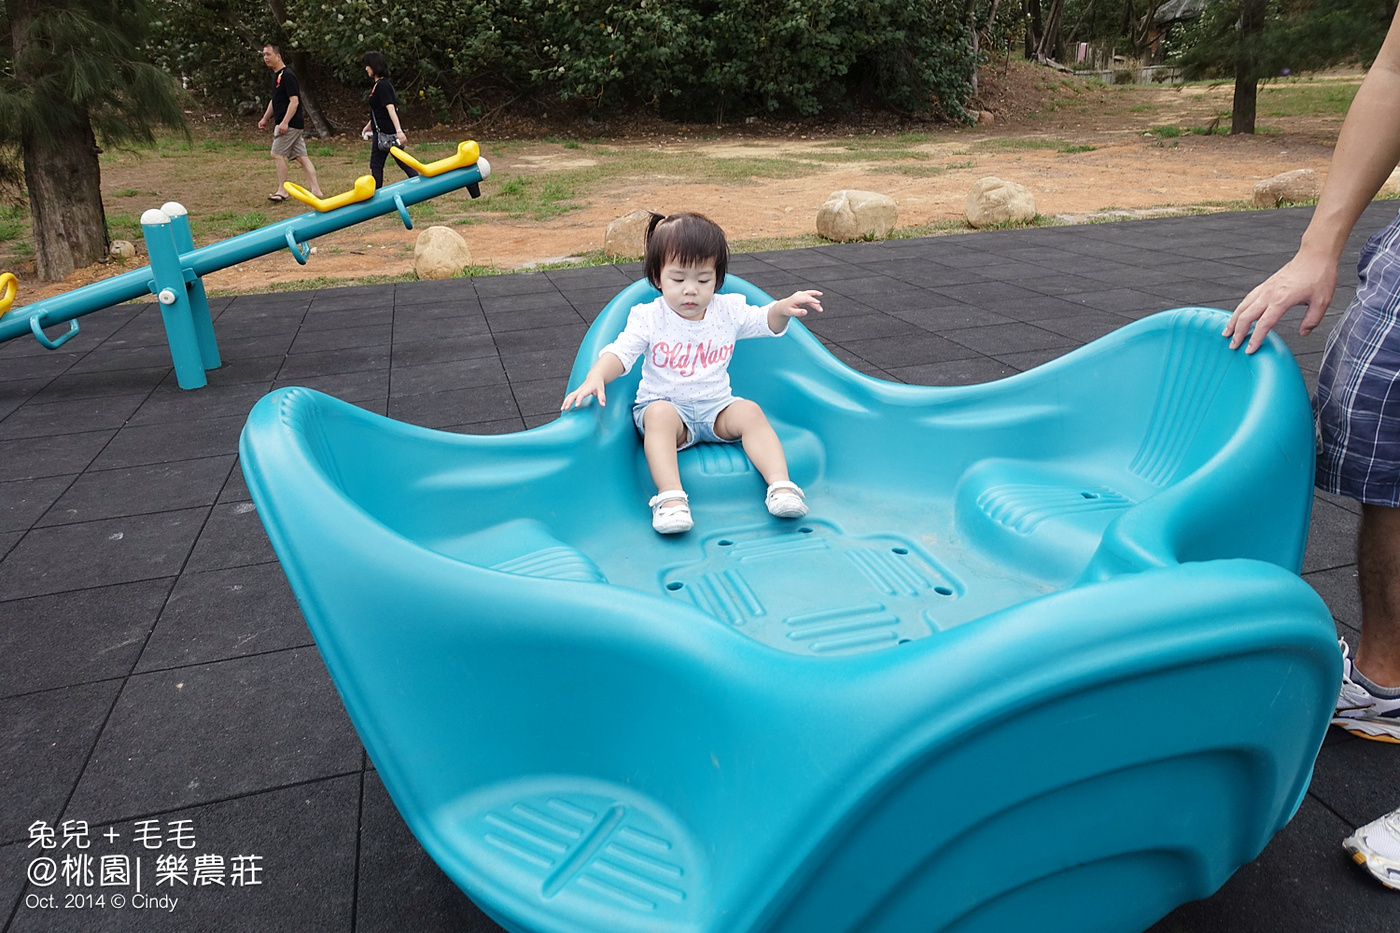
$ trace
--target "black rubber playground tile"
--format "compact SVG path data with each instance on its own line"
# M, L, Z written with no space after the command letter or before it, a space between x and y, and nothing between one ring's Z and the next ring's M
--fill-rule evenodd
M93 823L104 823L359 771L363 752L318 654L312 649L294 649L198 666L135 675L128 679L76 788L68 809Z
M73 483L77 475L69 475L0 482L0 531L25 531L35 524Z
M119 432L114 429L97 431L0 441L0 463L4 464L5 476L14 479L19 479L79 472L87 468Z
M368 771L364 777L360 865L356 933L400 933L405 930L453 930L462 933L496 933L500 930L436 865L416 840L394 806L377 773Z
M0 699L0 843L29 839L27 828L37 820L54 824L78 780L121 686L121 680L108 680Z
M98 586L178 576L210 510L207 507L32 529L11 549L0 566L0 592L7 600Z
M81 590L0 603L0 695L11 696L129 675L171 591L173 578Z
M359 773L180 810L148 813L107 825L89 824L93 855L127 855L132 868L130 885L93 889L107 896L104 908L48 910L21 905L9 930L49 933L187 933L191 931L266 931L270 933L352 929L360 777ZM159 858L184 858L183 873L179 864L160 872ZM134 879L137 858L141 860L141 899L137 899ZM83 815L70 807L64 819L84 820ZM110 906L113 893L125 898L121 908Z
M31 402L20 407L0 421L0 440L19 438L41 437L121 427L146 400L149 392L127 392L86 399L43 404Z
M279 565L275 562L204 572L185 572L163 605L163 610L140 651L140 661L134 668L139 672L206 663L312 645L312 638Z
M89 470L71 484L38 522L42 526L89 522L123 516L172 511L214 504L233 464L233 455L227 455L106 470Z
M276 560L252 501L221 501L213 507L184 569L187 573L244 566Z

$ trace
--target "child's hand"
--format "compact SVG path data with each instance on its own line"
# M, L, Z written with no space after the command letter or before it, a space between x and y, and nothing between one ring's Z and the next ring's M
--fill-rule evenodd
M568 410L585 404L590 396L596 396L600 406L606 406L605 381L600 375L590 372L583 382L578 388L566 395L561 406L561 411Z
M823 310L819 299L822 293L815 290L802 290L774 303L772 310L785 317L803 317L808 313L802 306L808 306L818 312Z

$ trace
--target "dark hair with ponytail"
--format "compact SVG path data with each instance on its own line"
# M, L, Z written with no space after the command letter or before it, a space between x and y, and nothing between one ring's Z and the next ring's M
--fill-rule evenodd
M646 238L645 273L649 282L659 289L662 270L667 261L685 265L713 262L716 274L716 290L723 285L727 269L728 249L724 232L717 224L702 215L694 213L680 213L666 216L653 212Z

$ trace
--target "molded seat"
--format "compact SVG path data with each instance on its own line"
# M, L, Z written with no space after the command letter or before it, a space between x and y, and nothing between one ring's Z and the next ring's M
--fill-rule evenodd
M610 385L608 400L519 435L459 436L400 424L307 389L280 389L257 403L242 437L242 462L257 507L351 717L409 827L453 880L507 929L522 931L866 931L1141 930L1183 901L1207 896L1261 849L1299 805L1338 690L1341 665L1328 609L1298 576L1310 514L1313 434L1307 395L1291 355L1275 336L1253 357L1228 351L1221 312L1185 308L1145 319L1033 371L988 385L948 388L893 385L851 372L794 321L786 339L741 342L730 367L736 389L768 411L813 511L796 523L766 515L762 481L736 446L702 445L680 455L697 527L665 538L649 528L650 482L629 411L638 373ZM571 386L652 289L642 281L624 290L595 322L579 351ZM730 275L725 288L769 299Z

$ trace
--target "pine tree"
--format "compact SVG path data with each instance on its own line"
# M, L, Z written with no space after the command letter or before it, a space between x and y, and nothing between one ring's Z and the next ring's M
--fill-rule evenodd
M1188 79L1233 78L1235 86L1232 110L1231 134L1254 133L1259 81L1290 73L1322 68L1351 60L1368 64L1375 57L1395 11L1392 0L1209 0L1198 22L1190 30L1174 60Z
M169 75L149 63L142 51L150 16L143 0L6 0L0 10L0 31L11 39L8 48L0 44L0 151L22 158L34 232L37 274L41 280L54 281L106 257L108 241L100 188L99 139L104 146L131 140L151 143L155 126L185 127L179 88Z

